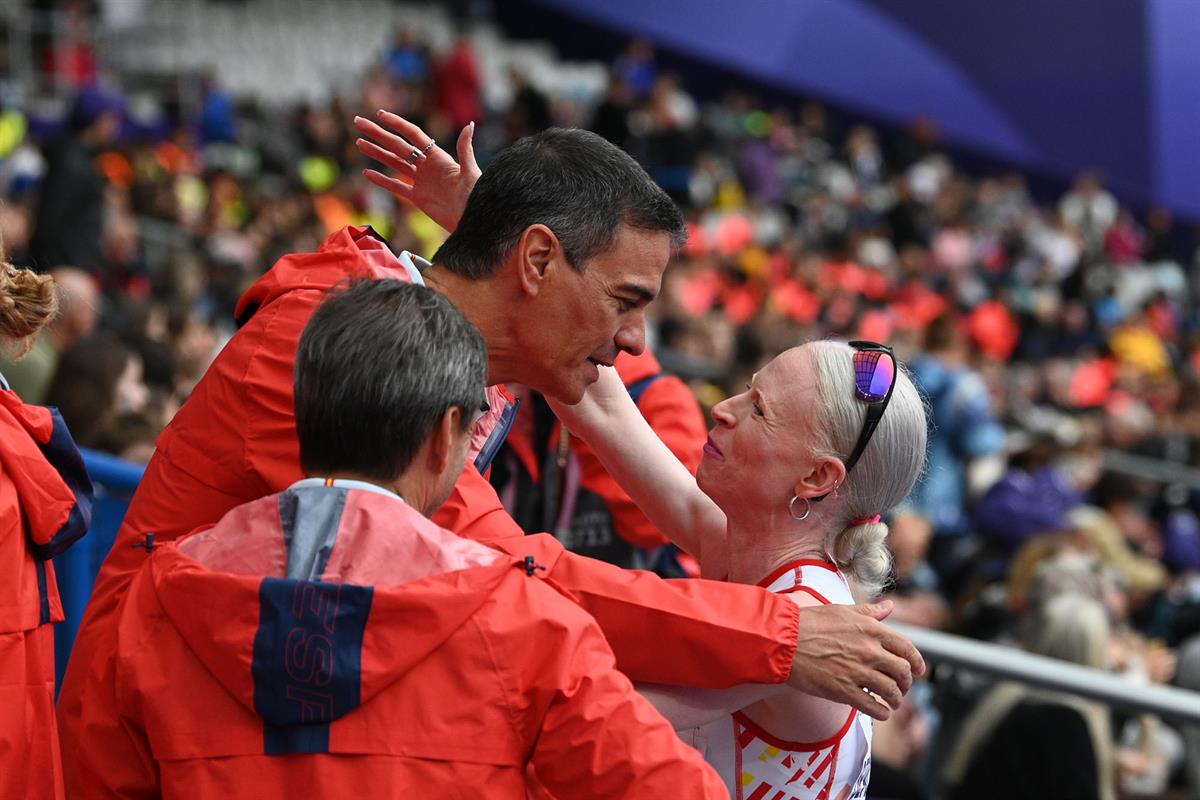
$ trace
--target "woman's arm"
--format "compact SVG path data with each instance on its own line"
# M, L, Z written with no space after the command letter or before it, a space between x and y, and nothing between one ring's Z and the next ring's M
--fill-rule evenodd
M632 400L614 369L600 368L600 379L590 387L580 403L572 406L547 398L555 412L572 433L581 437L591 446L605 468L663 534L700 561L704 577L725 578L727 560L725 553L725 516L713 501L699 489L695 479L655 434Z
M679 731L691 729L728 716L733 712L775 695L792 691L787 685L775 684L746 684L725 689L702 689L654 684L638 684L634 687Z

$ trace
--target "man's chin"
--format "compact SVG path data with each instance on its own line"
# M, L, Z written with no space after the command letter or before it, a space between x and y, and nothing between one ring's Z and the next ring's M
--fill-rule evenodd
M557 382L552 386L534 387L539 393L546 397L567 405L575 405L581 401L588 387L593 381L573 380L569 382Z
M553 376L558 378L552 385L543 387L533 387L543 395L567 405L575 405L582 400L588 388L599 379L600 374L597 366L589 360L584 362L584 366L564 371Z
M554 395L555 399L564 404L569 405L574 405L579 403L583 398L586 392L587 386L590 386L593 381L589 381L586 385L576 385L565 387Z

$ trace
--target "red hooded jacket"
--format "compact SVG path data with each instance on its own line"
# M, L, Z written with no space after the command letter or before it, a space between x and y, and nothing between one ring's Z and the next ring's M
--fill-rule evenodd
M0 798L62 798L63 779L54 711L54 644L52 623L64 620L51 558L84 533L90 521L90 487L82 463L59 416L46 408L26 405L0 380ZM59 457L74 459L63 475L50 459Z
M105 671L92 674L88 697L120 722L119 730L84 727L78 771L88 797L183 796L194 798L268 797L525 798L528 766L558 798L728 797L718 777L615 668L613 656L594 620L524 562L443 530L387 492L308 481L233 509L215 526L153 551L117 610L116 652Z
M59 726L65 752L75 753L84 716L97 714L84 699L83 686L89 672L104 669L116 633L114 610L145 556L134 546L149 532L167 542L201 526L211 524L235 506L283 489L301 478L292 399L294 360L300 333L328 289L350 277L412 279L412 274L368 228L346 228L330 236L317 253L285 256L245 294L236 311L244 325L222 351L162 436L93 590L59 695ZM556 583L598 621L615 653L619 668L636 681L707 687L783 682L790 672L799 624L799 610L793 603L755 587L693 580L665 581L650 573L626 570L565 552L551 536L524 537L482 473L512 418L512 407L498 387L489 387L492 410L477 428L475 464L468 463L452 494L434 518L440 526L519 557L534 554ZM68 791L73 785L71 759L64 762Z

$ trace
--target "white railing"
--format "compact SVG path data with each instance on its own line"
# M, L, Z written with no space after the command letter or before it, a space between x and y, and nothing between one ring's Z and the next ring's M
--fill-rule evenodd
M928 663L945 663L970 671L1082 696L1134 712L1148 712L1182 722L1200 723L1200 693L1148 683L1138 683L1126 678L1011 648L893 622L890 627L912 640Z
M1103 454L1103 465L1106 470L1149 479L1165 484L1180 484L1194 490L1200 489L1200 469L1179 462L1157 459L1117 450L1106 450Z

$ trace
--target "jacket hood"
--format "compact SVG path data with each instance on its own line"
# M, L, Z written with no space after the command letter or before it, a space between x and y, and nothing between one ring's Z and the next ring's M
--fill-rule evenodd
M153 588L168 620L196 657L233 697L273 726L309 726L337 720L405 675L464 625L518 566L517 560L443 530L396 498L365 490L318 486L292 489L235 508L214 526L156 550L150 564ZM396 647L397 631L403 631L403 647Z
M282 258L254 284L240 299L235 310L235 320L240 327L258 310L289 291L306 288L324 290L346 279L361 278L393 278L407 281L411 279L408 272L382 238L369 227L344 227L329 236L316 252L288 255Z
M26 531L37 558L46 560L63 551L87 531L91 518L92 487L79 453L61 417L55 409L24 404L12 390L0 389L0 440L5 444L0 449L0 465L16 489L25 518Z

